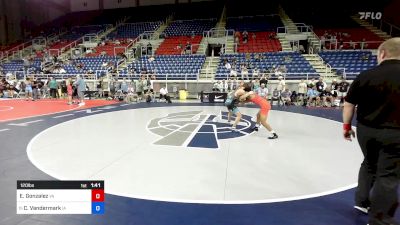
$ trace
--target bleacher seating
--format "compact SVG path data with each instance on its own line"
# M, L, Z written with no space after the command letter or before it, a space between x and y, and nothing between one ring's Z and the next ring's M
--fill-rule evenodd
M323 58L323 60L328 63L334 68L345 68L346 78L349 79L353 79L361 72L376 66L377 62L376 57L369 51L325 51L318 54ZM338 72L343 72L343 70L339 69Z
M238 48L238 52L240 53L253 52L274 52L281 51L282 49L281 45L278 39L269 39L269 34L271 34L271 32L254 32L255 35L256 33L255 39L253 39L253 33L249 32L248 38L248 42L247 43L243 43L243 37L241 33L240 36Z
M280 17L277 15L272 15L268 16L251 16L231 17L227 18L227 22L226 25L227 29L233 29L233 30L242 32L243 31L253 32L264 31L276 31L277 27L283 26Z
M287 74L286 79L299 79L307 77L305 73L310 73L308 77L310 78L314 77L318 77L315 70L302 55L298 53L288 52L278 52L274 53L259 53L264 57L260 59L256 59L254 54L250 54L250 59L246 61L246 54L227 54L220 57L220 61L217 70L215 79L220 80L229 78L230 72L224 65L225 58L232 65L233 60L236 59L235 67L234 68L237 72L239 78L241 77L240 66L243 63L249 63L251 68L248 72L249 72L249 78L253 72L253 69L257 69L262 72L265 71L270 70L274 67L285 65L288 73L295 73L293 74ZM291 59L290 62L285 60L289 55ZM274 76L271 76L271 79L278 79Z
M178 36L176 37L168 37L163 41L159 47L156 52L157 55L178 55L182 54L185 49L185 47L187 43L188 42L192 44L192 48L193 54L196 53L199 47L199 43L201 42L202 36L196 36L192 37L186 36Z
M88 57L80 58L75 60L76 64L83 63L83 68L79 69L74 65L65 65L64 68L65 69L67 74L80 74L88 72L90 70L94 72L94 73L99 70L106 70L106 67L103 67L103 64L106 63L112 62L115 67L120 60L122 60L118 57L114 56L101 56L99 57Z
M278 3L281 1L268 1L268 7L264 7L260 5L260 1L258 0L248 0L244 1L227 1L226 4L227 17L249 16L260 15L265 15L278 14Z
M121 72L120 71L120 76L129 76L135 79L139 77L141 71L145 70L152 74L155 73L157 80L186 80L196 80L198 73L205 61L205 55L163 55L161 56L156 56L154 61L149 61L149 57L143 57L139 60L131 64ZM136 72L131 74L131 68L134 68Z
M193 1L189 4L177 4L173 7L174 19L177 20L202 19L215 18L217 18L221 16L221 11L224 6L224 1L211 1L195 2Z
M108 35L109 38L122 39L126 39L128 38L133 39L135 38L146 31L153 31L157 30L162 23L161 21L158 21L154 22L134 23L130 23L124 24L118 27L117 30Z
M216 19L205 19L203 20L178 20L173 22L168 26L164 32L167 36L188 36L203 35L203 31L208 31L213 28L216 24Z
M329 35L334 35L340 33L345 33L349 35L341 35L341 37L337 36L335 37L338 41L342 39L344 43L343 45L343 49L350 49L352 48L349 43L345 43L350 41L355 42L359 42L354 44L356 44L356 49L360 49L360 42L364 40L366 41L364 42L372 42L370 43L366 43L366 46L364 46L364 49L377 49L379 46L384 40L376 34L368 29L363 27L360 27L356 28L341 28L319 29L314 29L314 31L319 37L323 36L326 31ZM331 49L329 45L330 44L326 44L326 49Z
M58 54L61 53L61 49L66 47L67 46L73 42L68 40L67 40L63 40L58 42L52 44L52 45L47 48L47 50L51 50L50 49L53 51L49 51L49 54L53 56ZM36 56L39 57L43 57L43 55L41 52L40 54ZM59 50L58 52L54 50Z
M23 61L21 60L12 60L12 61L5 63L2 66L4 73L9 73L9 72L13 73L17 71L22 71L24 70Z
M69 32L60 37L61 40L75 40L87 34L94 34L98 33L98 32L106 29L107 28L103 25L89 25L87 26L79 26L72 28L73 29Z
M94 48L94 51L91 53L86 54L86 57L91 57L100 56L104 53L103 52L108 56L116 56L121 54L125 52L125 48L123 47L126 47L130 44L126 42L119 43L121 44L116 44L112 42L106 42L104 46L100 45Z

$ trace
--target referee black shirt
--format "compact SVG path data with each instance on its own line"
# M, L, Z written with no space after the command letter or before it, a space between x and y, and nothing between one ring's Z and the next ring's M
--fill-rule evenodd
M400 129L400 60L391 59L389 60L384 60L381 64L374 68L363 72L357 77L351 85L346 98L346 101L357 106L357 121L362 124L370 127L379 128L389 128Z

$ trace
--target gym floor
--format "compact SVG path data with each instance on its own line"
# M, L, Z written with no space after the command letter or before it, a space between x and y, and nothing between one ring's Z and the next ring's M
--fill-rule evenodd
M250 106L239 108L244 115L236 131L232 131L226 119L226 108L219 104L183 103L145 103L129 104L107 101L87 101L85 107L67 106L61 101L46 102L0 101L0 169L1 173L0 224L8 225L87 224L183 225L191 224L308 225L366 225L367 216L353 209L353 199L359 165L363 159L356 141L346 143L341 136L341 109L290 107L274 107L269 116L270 123L279 136L277 140L269 140L267 131L252 132L250 128L254 125L253 118L259 109ZM16 215L16 180L40 180L105 180L105 215Z

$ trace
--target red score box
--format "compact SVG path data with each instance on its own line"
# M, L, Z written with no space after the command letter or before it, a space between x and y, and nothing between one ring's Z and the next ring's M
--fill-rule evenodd
M104 202L104 189L92 189L92 202Z

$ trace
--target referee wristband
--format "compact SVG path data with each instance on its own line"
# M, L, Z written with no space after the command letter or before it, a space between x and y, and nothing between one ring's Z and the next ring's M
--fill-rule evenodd
M347 131L351 130L351 124L343 124L343 128L346 132Z

